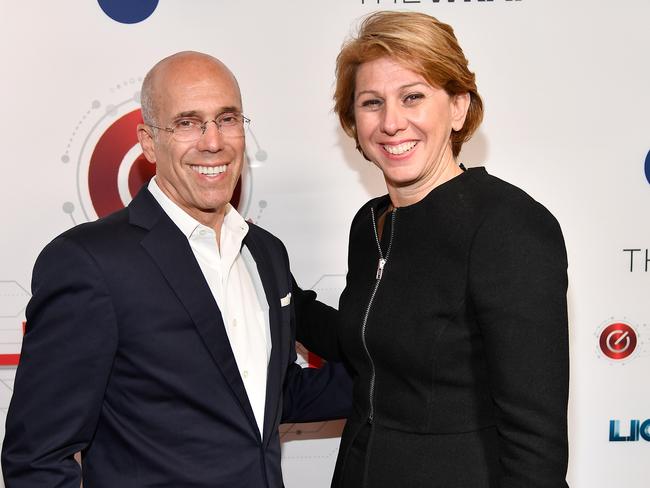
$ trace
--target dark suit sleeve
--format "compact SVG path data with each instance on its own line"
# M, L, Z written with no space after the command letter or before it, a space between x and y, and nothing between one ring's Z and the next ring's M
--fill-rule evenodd
M289 365L285 382L282 422L313 422L346 418L350 413L352 406L352 382L343 364L336 362L327 362L320 368L302 368L294 362ZM296 357L294 352L294 361Z
M344 418L348 416L352 405L352 381L344 365L339 362L329 361L320 368L303 368L295 363L297 357L295 348L297 316L296 311L302 310L303 316L301 320L316 319L308 316L312 313L318 313L319 310L327 315L318 318L320 324L328 324L327 313L333 318L338 311L315 300L316 293L309 291L302 291L295 282L292 275L288 272L288 283L292 284L291 333L289 361L284 385L282 422L311 422ZM285 256L288 271L288 258L284 250Z
M292 333L290 354L284 386L282 422L310 422L346 418L350 413L352 406L352 380L343 363L334 361L328 361L320 368L303 368L295 363L297 357L295 349L295 317L294 310L292 307Z
M567 258L561 230L553 216L539 204L527 201L523 206L504 206L488 216L475 236L470 259L470 298L473 302L484 341L491 390L496 409L501 476L498 488L566 488L567 450L568 353L567 284Z
M339 315L337 310L317 300L315 291L309 290L302 290L292 276L292 296L294 304L296 331L297 340L303 344L306 348L327 360L336 361L342 361L337 335Z
M81 470L72 455L87 448L92 439L99 414L117 343L115 314L109 294L97 265L89 254L73 241L60 237L47 246L38 259L33 272L32 287L33 296L28 305L26 334L23 341L20 363L16 374L14 391L7 417L6 432L2 453L2 465L6 488L57 487L80 488Z

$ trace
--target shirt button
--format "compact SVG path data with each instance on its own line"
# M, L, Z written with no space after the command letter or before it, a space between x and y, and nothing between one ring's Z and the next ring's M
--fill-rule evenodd
M233 327L237 327L238 323L236 318L232 320L232 325Z
M244 370L243 373L242 372L244 378L247 378L248 376L248 371L246 370Z

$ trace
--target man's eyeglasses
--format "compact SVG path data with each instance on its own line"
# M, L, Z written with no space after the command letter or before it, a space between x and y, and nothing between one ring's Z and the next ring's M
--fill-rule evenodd
M160 127L148 124L150 127L171 133L176 140L180 142L192 142L200 139L207 129L209 123L214 122L218 130L223 136L230 137L243 137L251 120L240 113L234 112L220 114L217 118L206 121L191 117L181 118L173 122L171 127Z

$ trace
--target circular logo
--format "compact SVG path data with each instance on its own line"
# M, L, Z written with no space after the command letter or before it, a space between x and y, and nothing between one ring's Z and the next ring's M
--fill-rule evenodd
M136 128L143 120L139 109L126 114L119 118L101 135L91 155L88 173L88 185L91 202L98 217L102 217L122 208L128 203L144 184L148 182L155 173L155 165L149 163L139 149Z
M135 1L113 0L98 0L99 5L106 15L118 22L125 24L133 24L141 22L150 16L155 10L158 4L158 0L139 0Z
M650 151L649 151L646 156L645 161L645 175L648 182L650 183Z
M601 351L609 358L615 360L621 360L629 357L635 351L637 344L637 335L635 331L630 325L620 322L609 324L604 328L600 334L599 343Z

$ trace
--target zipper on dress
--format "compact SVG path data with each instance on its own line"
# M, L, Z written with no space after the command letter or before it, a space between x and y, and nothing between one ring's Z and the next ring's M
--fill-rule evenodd
M368 422L372 423L374 419L374 398L376 375L375 365L367 345L366 336L367 320L383 275L384 269L389 257L392 245L394 233L396 214L397 208L393 209L391 213L391 232L388 246L385 257L383 254L378 234L374 210L375 209L371 208L372 225L379 256L375 278L375 282L364 316L361 329L363 345L371 366L371 374L369 396L369 413Z

